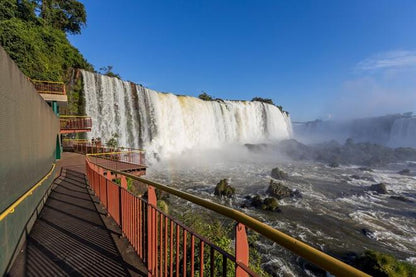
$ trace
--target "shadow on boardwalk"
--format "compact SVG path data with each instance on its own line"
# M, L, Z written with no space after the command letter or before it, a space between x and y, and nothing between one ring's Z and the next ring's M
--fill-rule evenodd
M60 276L64 275L79 276L117 276L144 275L144 272L139 270L136 262L130 262L132 258L126 259L119 253L124 252L131 256L136 254L129 249L129 243L119 241L120 233L114 226L109 228L107 221L112 220L105 217L105 211L99 208L88 190L84 173L63 167L61 176L54 181L54 188L27 239L26 246L18 256L10 273L11 276Z

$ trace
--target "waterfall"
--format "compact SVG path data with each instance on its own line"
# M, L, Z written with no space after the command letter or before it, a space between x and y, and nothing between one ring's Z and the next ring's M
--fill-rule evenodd
M289 117L273 105L260 102L242 101L204 101L194 97L184 96L179 96L169 93L162 93L128 82L119 79L85 71L82 71L86 104L86 113L93 119L93 127L89 137L99 137L105 142L109 140L113 134L118 134L119 145L137 148L142 148L149 152L163 157L196 147L203 148L216 148L228 143L259 143L289 138L292 134L292 129Z
M404 117L406 118L401 118L394 121L391 131L389 145L398 147L399 146L405 146L416 147L416 117Z

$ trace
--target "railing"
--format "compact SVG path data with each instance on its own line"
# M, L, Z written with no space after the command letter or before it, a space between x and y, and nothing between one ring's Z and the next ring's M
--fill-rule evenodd
M333 274L340 276L370 276L308 245L285 234L241 212L152 181L96 164L89 154L86 160L86 171L89 184L109 213L120 226L124 234L147 265L149 276L183 276L190 275L229 276L258 276L248 268L249 261L249 249L246 232L246 227L251 229ZM157 208L157 201L155 188L216 212L236 221L235 232L235 254L231 255ZM135 196L127 190L127 177L147 186L147 199ZM121 186L114 182L113 177L120 180Z
M60 118L60 129L65 131L65 130L69 131L76 130L81 130L90 131L92 127L92 120L90 117L84 116L77 116L61 115Z
M74 152L86 155L93 156L97 158L113 161L123 162L133 164L144 166L145 162L145 151L140 149L121 147L114 147L104 146L99 143L87 143L79 142L77 143L73 143L73 148Z
M35 87L38 93L47 94L67 95L66 94L65 84L62 82L43 81L39 80L35 80L31 79L31 81Z

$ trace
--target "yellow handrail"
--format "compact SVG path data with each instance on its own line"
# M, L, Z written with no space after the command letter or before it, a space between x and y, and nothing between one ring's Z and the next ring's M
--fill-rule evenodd
M99 165L101 167L114 173L123 175L169 193L218 213L235 220L250 228L300 256L320 267L337 276L371 276L323 252L312 247L305 243L300 241L257 220L239 211L233 209L198 197L188 193L177 190L171 187L154 182L134 175L119 171Z
M23 201L29 196L33 194L33 191L37 188L42 185L42 184L52 173L55 168L56 164L54 163L52 166L51 170L38 182L28 191L20 197L13 203L4 211L0 214L0 221L2 221L5 217L14 212L15 208Z

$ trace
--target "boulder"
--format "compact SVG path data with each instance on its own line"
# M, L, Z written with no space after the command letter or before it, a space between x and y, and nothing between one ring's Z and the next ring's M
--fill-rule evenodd
M271 172L271 177L275 179L282 180L284 180L288 178L288 174L278 168L273 168Z
M281 199L289 197L301 197L301 196L300 192L296 190L292 190L287 187L280 182L274 182L272 179L267 190L267 192L269 195L278 199Z
M250 201L249 205L256 208L269 211L280 211L277 199L273 197L267 197L264 199L259 195L255 195L254 197L250 197Z
M370 186L367 190L370 191L374 191L380 194L387 194L388 192L386 188L386 185L383 183L377 183L379 184L374 184Z
M390 196L390 198L396 200L409 203L412 203L415 202L410 199L403 196L399 196L401 195L397 196Z
M327 165L330 167L335 168L339 167L339 163L334 161L332 162L331 162Z
M368 172L372 172L374 171L370 168L366 167L362 167L358 168L360 171Z
M229 198L233 197L235 193L235 188L229 185L227 179L223 179L216 185L215 189L214 194L221 197L223 196Z
M409 175L410 174L410 170L408 169L404 169L400 171L399 170L398 174L403 175Z
M361 231L362 234L371 239L375 240L376 238L376 237L373 231L370 230L366 228L362 228Z

